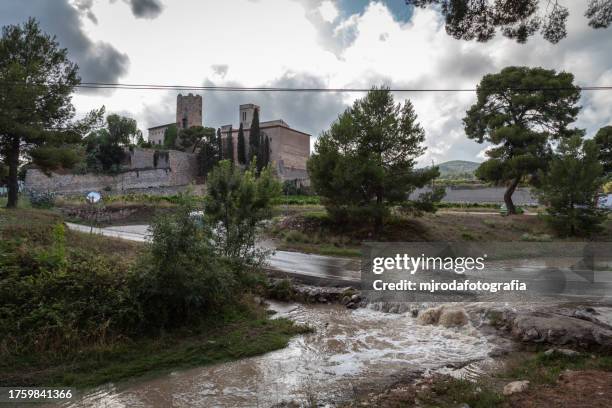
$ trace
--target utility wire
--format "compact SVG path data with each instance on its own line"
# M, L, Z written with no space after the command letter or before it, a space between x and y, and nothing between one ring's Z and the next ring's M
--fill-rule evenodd
M327 93L351 93L355 92L360 93L368 92L373 88L301 88L279 87L255 87L233 86L213 86L170 85L152 84L103 83L97 82L83 82L75 86L78 88L90 89L146 90L203 91L230 92L294 92ZM576 89L583 91L608 91L612 90L612 86L578 86L574 87L539 87L493 88L490 90L499 91L514 91L525 92L548 91L552 92L559 91L572 91ZM390 88L389 90L393 92L413 92L417 93L434 92L477 92L478 88ZM0 80L0 90L6 84L19 86L24 84L16 82L4 81ZM35 84L26 84L26 86L35 86L54 85L52 84L37 83Z
M199 86L177 85L134 84L84 82L76 86L80 88L95 89L147 90L167 90L190 91L212 91L235 92L304 92L335 93L368 92L373 88L300 88L278 87L253 87L231 86ZM476 92L477 88L389 88L393 92ZM509 90L530 92L537 91L570 91L576 89L571 87L538 87L526 88L504 88L504 90ZM583 91L597 91L612 90L612 86L577 86L577 88Z

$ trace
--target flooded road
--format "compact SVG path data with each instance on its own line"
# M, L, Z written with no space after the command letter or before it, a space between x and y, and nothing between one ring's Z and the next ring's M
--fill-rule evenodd
M367 309L352 311L337 305L306 305L273 303L271 307L278 312L276 316L282 316L315 328L315 333L294 337L286 348L260 356L173 373L151 380L120 385L107 385L95 390L68 406L73 407L220 407L268 407L284 401L304 402L313 398L320 402L332 402L352 397L355 388L392 380L397 375L403 375L486 358L492 347L485 338L470 326L452 329L435 326L422 326L408 314L387 314Z

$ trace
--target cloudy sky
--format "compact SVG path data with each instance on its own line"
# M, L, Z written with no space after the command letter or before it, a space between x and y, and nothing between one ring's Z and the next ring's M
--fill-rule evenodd
M508 65L540 66L573 72L579 85L612 85L612 30L593 30L587 26L583 0L562 0L570 9L567 38L555 46L535 36L522 46L500 36L486 44L454 40L446 35L440 16L431 10L412 10L401 0L95 0L1 0L0 5L0 25L22 22L29 16L37 17L46 31L54 34L80 67L80 74L84 82L110 82L176 85L228 85L301 87L366 87L385 85L398 88L473 88L484 74L495 72ZM204 94L204 125L216 127L238 121L238 104L253 102L262 106L262 120L283 119L295 128L317 136L360 94L238 93L208 92ZM483 146L465 138L460 121L476 96L470 93L396 94L396 100L411 99L427 135L427 154L420 159L422 164L453 159L482 160ZM94 90L76 94L74 102L79 114L105 104L107 110L136 118L141 129L173 121L177 91ZM612 122L612 92L584 92L582 101L583 109L577 124L591 133Z

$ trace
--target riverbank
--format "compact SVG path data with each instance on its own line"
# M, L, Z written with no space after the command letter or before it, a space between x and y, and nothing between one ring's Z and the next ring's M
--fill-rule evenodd
M550 353L541 352L515 352L498 361L495 369L485 373L481 373L477 379L458 378L451 375L435 374L417 380L399 381L383 391L357 397L353 400L340 405L343 408L354 408L368 406L374 406L384 408L421 407L454 408L460 407L481 408L499 407L504 408L547 408L553 406L559 408L587 407L592 408L607 408L612 397L612 357L608 355L585 353L568 356L557 352Z
M324 208L305 207L301 209L297 207L293 207L277 217L266 231L278 250L302 252L323 255L347 257L361 257L361 242L374 240L384 242L519 242L552 242L577 241L577 238L559 239L540 217L532 213L505 217L489 208L444 208L433 214L427 213L419 217L394 214L385 223L384 232L375 238L370 225L362 223L357 225L336 225L329 218ZM603 225L604 229L590 238L596 241L612 241L612 219L609 218Z
M212 311L204 318L171 330L136 330L142 322L128 284L128 273L144 251L144 244L77 232L63 229L63 218L55 212L30 209L0 210L0 297L1 301L0 328L3 335L0 341L0 386L70 386L85 388L134 377L157 375L175 369L224 362L261 354L284 347L294 335L309 332L308 328L285 319L270 319L264 307L247 291L233 302Z

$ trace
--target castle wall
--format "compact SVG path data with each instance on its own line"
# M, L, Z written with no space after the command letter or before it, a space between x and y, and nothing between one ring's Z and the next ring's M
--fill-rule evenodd
M180 187L194 183L198 174L197 155L178 151L169 151L165 154L158 154L157 169L154 164L155 149L135 149L131 154L131 167L116 175L92 174L62 174L52 173L48 175L37 169L29 169L26 175L25 186L27 190L35 191L54 192L61 195L69 195L82 194L92 191L103 191L116 194L120 193L149 191L153 192L157 190L173 191Z

